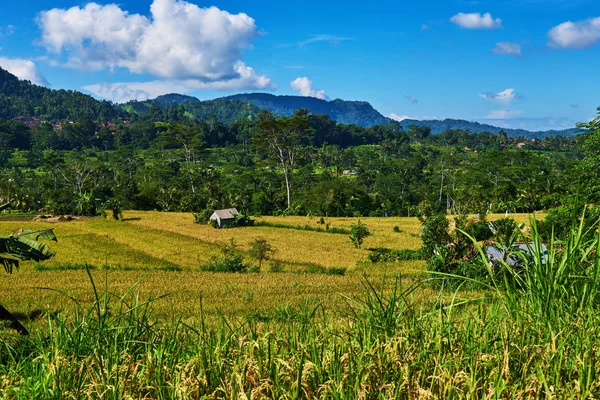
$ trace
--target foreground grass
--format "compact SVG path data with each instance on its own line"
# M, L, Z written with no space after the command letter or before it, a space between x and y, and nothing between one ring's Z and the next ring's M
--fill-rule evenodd
M319 299L305 299L297 305L281 305L268 312L235 317L224 313L215 321L205 321L204 298L196 304L199 320L192 323L176 316L167 320L156 318L153 299L146 301L136 293L139 288L135 282L128 290L104 289L98 281L88 293L94 301L88 307L73 300L69 311L48 314L44 327L26 339L6 334L0 336L0 397L10 399L98 398L115 399L131 398L184 399L218 398L459 398L591 398L600 390L599 314L592 306L584 307L579 315L549 321L541 319L525 298L517 308L500 293L466 302L448 299L425 304L412 296L420 286L393 278L383 285L364 280L361 292L346 299L345 312L333 317Z

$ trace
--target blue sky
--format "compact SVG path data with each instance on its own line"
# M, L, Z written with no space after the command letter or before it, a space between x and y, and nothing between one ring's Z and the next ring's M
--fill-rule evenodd
M163 93L180 92L207 99L240 92L268 91L277 94L299 94L331 99L366 100L388 117L428 119L459 118L528 129L561 129L592 118L600 102L600 2L592 0L402 1L327 1L279 2L272 1L124 0L114 3L108 1L32 0L24 2L4 2L0 16L0 65L18 76L55 88L79 90L116 101L151 98Z

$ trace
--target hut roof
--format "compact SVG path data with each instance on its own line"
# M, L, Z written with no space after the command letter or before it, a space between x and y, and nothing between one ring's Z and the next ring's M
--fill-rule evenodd
M236 208L228 208L230 209L214 210L214 215L216 215L219 219L223 220L224 219L234 219L236 215L240 214L239 213Z

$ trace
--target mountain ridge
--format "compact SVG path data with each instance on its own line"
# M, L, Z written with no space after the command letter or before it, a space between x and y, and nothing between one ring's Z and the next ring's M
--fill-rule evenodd
M209 100L201 100L195 97L181 94L166 94L150 100L140 101L132 101L119 105L103 100L98 100L79 91L48 89L20 79L0 67L0 117L9 119L17 116L36 117L51 120L70 119L74 120L82 116L87 116L93 119L107 120L122 116L124 111L130 114L151 112L153 104L165 109L184 106L187 115L194 118L205 120L214 115L217 119L226 124L242 119L255 119L261 109L266 109L277 115L290 116L297 108L306 108L317 114L326 114L339 123L368 127L393 123L391 119L378 112L368 101L351 101L339 99L327 100L310 97L287 95L275 95L268 93L242 93ZM473 133L488 132L496 134L502 131L513 137L542 138L549 136L574 136L579 129L530 131L523 129L508 129L478 122L448 118L443 120L419 120L407 119L396 123L406 129L411 125L422 126L429 126L434 134L440 133L446 130L467 130Z

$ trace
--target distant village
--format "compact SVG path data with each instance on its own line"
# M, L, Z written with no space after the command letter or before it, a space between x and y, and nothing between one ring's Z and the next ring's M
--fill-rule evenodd
M20 116L14 116L12 120L21 122L28 127L32 129L40 125L45 124L50 124L55 132L60 132L63 126L67 124L74 124L74 121L62 121L52 122L45 120L40 119L36 117ZM116 132L115 131L117 127L121 124L127 127L129 127L133 119L129 118L125 119L119 117L120 122L116 123L108 121L103 123L99 122L96 123L99 128L104 127L112 131L113 136Z

